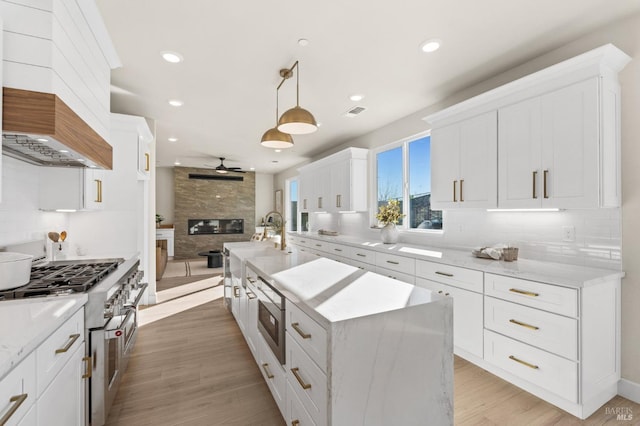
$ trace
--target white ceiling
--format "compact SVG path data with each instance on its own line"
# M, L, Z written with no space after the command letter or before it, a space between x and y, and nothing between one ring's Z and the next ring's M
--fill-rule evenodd
M396 2L377 0L322 1L300 0L244 0L228 1L206 0L96 0L123 65L112 72L112 112L145 116L157 120L157 166L172 166L177 158L183 166L218 165L217 157L227 157L225 164L272 174L295 165L330 148L378 128L428 106L456 92L560 46L604 24L640 11L640 0L457 0L403 0ZM296 59L300 61L300 105L312 112L322 125L314 134L294 136L295 147L277 153L258 144L263 133L275 125L275 101L280 69L292 66ZM286 81L280 91L280 113L295 105L295 80ZM427 55L418 48L422 42L433 37L443 40L441 50ZM176 51L185 57L183 63L169 64L161 58L160 51ZM365 106L367 110L353 119L342 116L353 106ZM169 98L185 101L179 109L168 105ZM364 100L355 103L348 98L355 93L365 94ZM297 42L301 37L309 40L308 46L302 48ZM179 142L168 142L168 137L177 137Z

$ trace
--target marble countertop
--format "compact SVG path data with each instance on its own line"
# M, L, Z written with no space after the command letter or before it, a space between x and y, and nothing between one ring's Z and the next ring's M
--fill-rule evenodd
M87 302L87 295L83 293L63 296L5 301L0 301L0 380L4 377L10 370L34 350L48 337Z
M531 260L520 258L516 261L512 262L499 261L474 257L470 252L460 250L404 244L384 244L379 241L366 240L348 236L325 236L314 233L288 233L292 235L312 239L338 243L370 250L455 266L467 268L495 274L569 287L578 288L594 285L613 279L618 279L624 277L624 271L593 268L582 266Z
M247 264L285 296L290 301L325 327L337 322L447 299L428 290L374 273L363 271L356 267L295 250L278 256L264 256L247 259Z

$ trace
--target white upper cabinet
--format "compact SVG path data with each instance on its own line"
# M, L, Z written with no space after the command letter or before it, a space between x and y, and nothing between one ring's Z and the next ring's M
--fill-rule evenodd
M620 206L620 90L616 75L631 60L628 55L609 44L487 92L425 118L432 124L432 205L433 209L447 209L463 207L497 208L556 208L565 209L611 207Z
M300 168L300 202L299 211L304 212L324 212L331 213L351 211L367 211L367 160L368 150L359 148L348 148L337 153Z
M495 208L497 204L497 122L495 111L491 111L432 131L431 137L432 163L432 208L438 210L464 207L487 208Z
M499 205L503 208L587 208L599 206L599 161L598 77L568 86L548 94L508 106L499 110Z
M57 210L77 211L82 210L100 210L104 209L106 197L107 184L104 179L108 176L106 171L97 169L67 168L57 168L39 167L39 208L46 211Z

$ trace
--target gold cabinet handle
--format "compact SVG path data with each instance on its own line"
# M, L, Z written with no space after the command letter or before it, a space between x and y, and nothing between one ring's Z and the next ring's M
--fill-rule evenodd
M322 198L324 197L318 197L318 201L317 204L318 208L322 208Z
M27 399L28 395L27 393L19 395L10 397L9 402L13 404L10 409L6 412L0 420L0 425L5 425L12 416L24 402Z
M85 372L86 373L81 376L83 379L87 378L91 378L92 374L92 357L88 356L90 357L84 357L82 358L83 362L86 362L86 367Z
M233 286L233 293L234 297L238 298L240 297L239 294L239 287L237 286Z
M145 153L145 172L151 171L150 170L150 157L149 153Z
M94 181L96 184L96 197L95 202L100 203L102 202L102 181L98 179L94 179Z
M366 257L366 255L365 254L357 253L356 254L357 256L362 257Z
M453 183L453 202L457 202L456 187L457 180L454 180Z
M299 369L298 367L294 367L296 368L292 368L291 371L294 375L297 380L303 389L307 390L311 388L313 386L310 384L305 383L298 373Z
M435 274L436 274L448 277L452 277L454 276L453 274L439 271L436 271Z
M548 187L547 182L548 178L549 170L544 170L543 175L544 179L543 180L543 195L545 199L548 199L549 198L548 193Z
M307 199L305 199L307 198L303 199L303 209L306 210L307 208Z
M338 252L342 252L343 250L338 248L334 248L334 250Z
M248 291L246 293L248 298L251 300L255 299L256 298L258 297L253 293L254 292Z
M510 288L509 291L512 292L519 294L520 294L533 297L538 297L539 295L539 293L531 292L523 290L512 288Z
M262 367L264 371L267 376L268 379L273 379L274 377L274 376L270 371L268 367L268 363L264 363L263 362Z
M322 247L322 244L315 244L316 247Z
M537 198L536 184L538 171L536 170L532 172L532 180L533 184L532 193L532 197L533 199L537 199L538 197Z
M441 290L437 292L439 293L437 294L443 294L443 291Z
M464 179L461 179L460 182L460 202L464 202L463 193L463 185Z
M525 323L518 321L514 319L510 319L509 322L532 330L539 330L539 327L535 326Z
M533 369L539 369L539 366L532 364L529 363L519 359L512 355L510 355L509 358L510 359L521 364Z
M291 324L292 328L304 339L308 339L311 338L311 335L306 333L299 327L299 323L297 322Z
M247 277L247 281L249 281L251 283L256 283L256 280L255 279L251 277Z
M66 352L72 347L75 342L80 336L80 334L73 334L69 336L69 340L66 345L62 348L57 349L55 350L55 354L65 353Z
M336 207L340 208L342 207L341 202L341 195L339 194L337 195L336 196Z
M387 260L386 263L397 265L399 265L399 262L395 261Z
M291 422L291 426L298 426L300 423L301 422L297 419L296 419Z

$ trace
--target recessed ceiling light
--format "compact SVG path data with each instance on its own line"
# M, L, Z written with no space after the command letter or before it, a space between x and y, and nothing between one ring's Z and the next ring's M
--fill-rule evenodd
M298 44L301 46L308 46L309 42L309 40L304 38L302 38L298 40Z
M179 107L183 105L184 103L183 101L175 99L173 99L168 101L169 104L175 107Z
M362 100L363 98L364 100L364 95L360 94L355 94L350 96L350 100L357 102Z
M279 149L276 149L274 151L277 153L279 153L283 150Z
M441 45L441 40L437 39L430 39L421 44L421 50L424 52L428 53L433 52L439 49Z
M250 170L254 171L255 169L255 167L250 167Z
M49 140L45 138L36 138L37 141L42 142L48 142Z
M168 51L163 51L162 53L161 51L162 58L166 61L172 63L179 63L183 61L184 60L183 56L176 52Z
M173 137L169 137L168 140L170 142L177 142L178 140L178 138Z

